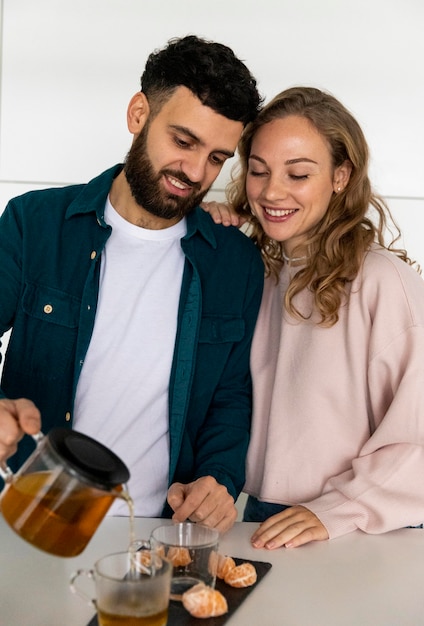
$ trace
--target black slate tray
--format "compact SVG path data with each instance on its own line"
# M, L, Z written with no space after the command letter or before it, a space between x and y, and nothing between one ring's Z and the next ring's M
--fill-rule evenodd
M242 603L252 592L271 568L271 563L258 561L249 561L255 566L257 574L257 580L255 584L249 587L243 588L234 588L228 585L221 579L216 579L216 588L224 595L227 600L228 606L228 611L225 615L218 617L213 617L206 619L199 619L192 616L186 611L179 601L170 601L167 626L199 626L202 624L206 626L223 626ZM86 626L99 626L96 614ZM241 564L248 561L234 557L236 565Z

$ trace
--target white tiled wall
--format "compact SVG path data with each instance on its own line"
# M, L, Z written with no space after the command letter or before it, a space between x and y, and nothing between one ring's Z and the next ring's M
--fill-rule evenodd
M30 183L68 183L85 181L124 157L132 139L126 128L126 106L133 93L139 89L139 78L149 53L172 37L193 33L228 44L251 68L266 99L293 84L307 84L330 90L352 110L365 130L372 152L372 177L381 194L392 197L424 198L423 154L424 136L423 112L424 88L420 63L424 56L424 3L420 0L357 0L353 3L342 0L261 0L216 0L212 3L193 0L101 0L0 0L1 16L0 181ZM217 188L222 190L228 177L227 167L217 181Z
M402 232L402 242L411 257L419 263L424 273L424 198L386 198L394 218ZM424 167L423 169L423 179L424 177Z
M420 0L357 0L353 3L333 0L264 0L259 4L254 0L216 0L212 3L193 0L83 0L0 0L0 213L9 198L31 189L86 181L125 156L131 141L126 125L126 106L130 98L139 88L139 78L148 54L172 37L192 33L226 43L245 61L258 79L259 88L266 99L292 84L308 84L330 90L352 110L364 128L372 153L371 176L380 193L387 197L395 217L404 232L404 243L411 255L424 265L422 216L424 212L424 124L423 119L424 81L420 79L421 61L424 57L424 3ZM231 169L229 164L217 180L211 197L221 199Z

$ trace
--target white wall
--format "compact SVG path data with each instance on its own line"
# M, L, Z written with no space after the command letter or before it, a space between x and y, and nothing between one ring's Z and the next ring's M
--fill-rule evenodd
M258 79L260 89L267 99L287 86L302 83L329 89L352 110L366 131L372 154L372 177L378 191L388 198L398 222L404 231L404 241L411 253L424 265L420 218L424 208L424 128L423 115L424 85L422 63L424 56L424 3L420 0L298 0L217 0L213 2L196 0L0 0L2 11L1 47L0 154L0 212L9 198L28 189L84 181L125 156L131 140L125 121L126 105L133 93L139 89L139 78L149 51L164 44L169 38L191 32L227 43L246 62ZM228 174L228 167L219 178L214 188L215 196L222 197Z

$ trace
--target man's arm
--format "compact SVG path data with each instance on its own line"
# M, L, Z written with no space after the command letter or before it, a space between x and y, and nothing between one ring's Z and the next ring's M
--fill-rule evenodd
M0 335L7 331L13 324L19 295L21 288L21 280L22 228L11 201L0 218L0 237L2 242L0 253ZM7 398L0 388L0 463L4 464L8 458L15 453L19 442L25 434L35 434L41 430L41 424L40 413L31 400L23 398L13 400Z
M193 471L179 477L179 470L169 491L168 502L174 512L174 519L182 520L187 518L226 530L233 524L237 515L234 503L244 485L245 475L245 458L249 441L252 404L252 394L249 362L252 337L262 295L264 271L262 262L256 250L250 249L250 253L235 259L232 251L224 262L222 267L232 267L233 276L215 285L209 295L214 301L211 309L217 312L208 319L210 299L204 294L202 325L199 341L197 359L185 436L185 443L180 451L180 457L187 458L194 454ZM194 427L193 422L201 415L206 416ZM191 481L184 481L185 476L193 477ZM222 305L216 302L221 297ZM234 318L227 314L232 311Z

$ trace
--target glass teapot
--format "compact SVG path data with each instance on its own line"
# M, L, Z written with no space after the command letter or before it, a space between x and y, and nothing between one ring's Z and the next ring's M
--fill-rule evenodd
M126 466L113 452L92 438L76 431L63 428L54 428L46 435L34 435L38 446L15 475L7 466L0 469L0 473L7 484L1 493L0 508L4 518L14 531L37 548L61 557L72 557L82 553L116 496L129 500L123 487L130 475Z

